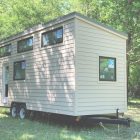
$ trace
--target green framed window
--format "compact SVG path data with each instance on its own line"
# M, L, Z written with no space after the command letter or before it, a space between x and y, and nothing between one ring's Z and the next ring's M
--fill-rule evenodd
M45 47L49 45L53 45L56 44L64 42L63 41L63 27L58 27L60 28L57 28L53 30L46 32L42 34L42 47Z
M0 57L3 57L11 55L11 46L12 48L11 44L10 44L0 47Z
M33 49L33 37L31 37L18 41L17 52L19 53L29 51Z
M109 57L99 56L99 80L102 81L116 81L116 58Z
M14 75L13 79L16 80L25 80L25 72L26 66L26 62L27 61L24 60L20 61L14 62Z

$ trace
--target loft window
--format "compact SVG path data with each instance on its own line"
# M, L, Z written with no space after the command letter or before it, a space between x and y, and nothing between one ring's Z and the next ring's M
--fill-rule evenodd
M99 59L99 80L102 81L116 81L116 58L106 57L100 56Z
M25 73L26 65L26 61L24 60L22 61L14 62L14 80L25 80Z
M11 44L7 44L9 45L6 45L2 47L0 47L0 57L3 57L11 55Z
M49 46L47 45L52 45L60 43L64 42L63 41L63 27L59 27L59 28L46 32L42 34L42 47Z
M33 49L33 37L31 37L18 41L17 52L19 53L29 51Z
M63 42L63 30L64 29L60 28L54 31L54 35L55 43L59 43Z

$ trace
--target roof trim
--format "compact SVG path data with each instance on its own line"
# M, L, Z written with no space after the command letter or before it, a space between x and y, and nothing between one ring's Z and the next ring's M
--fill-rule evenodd
M32 34L34 33L45 29L58 24L61 23L62 23L69 20L73 19L75 16L74 17L75 13L74 15L75 12L68 14L57 18L49 21L45 23L36 25L30 28L28 28L23 31L16 34L14 34L1 40L0 41L0 45L4 44L11 41L27 35Z
M72 19L75 18L79 18L77 19L84 20L86 22L93 24L93 25L98 27L104 30L119 36L126 39L128 38L128 35L126 33L122 32L119 31L111 27L101 23L97 21L87 17L77 12L73 12L68 14L57 18L49 21L43 24L41 24L34 26L31 28L26 29L23 31L17 34L15 34L9 37L5 38L1 40L0 41L0 45L4 44L16 39L20 38L21 36L25 36L33 33L36 32L40 31L44 29L58 24Z
M84 19L87 23L87 21L93 24L98 27L103 29L107 31L117 35L126 39L128 38L128 34L124 32L119 31L115 29L110 26L104 24L94 19L92 19L83 15L79 13L75 12L75 14L77 17L78 18L82 20Z

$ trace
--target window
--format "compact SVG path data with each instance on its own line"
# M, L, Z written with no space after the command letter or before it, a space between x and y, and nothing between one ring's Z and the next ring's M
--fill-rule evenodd
M55 43L59 43L63 42L63 30L64 29L61 28L57 29L55 32L54 30L54 35Z
M23 61L14 62L14 80L25 80L25 73L26 65L26 61L23 60Z
M17 52L19 53L28 51L33 49L33 37L29 37L31 38L27 38L23 40L18 41Z
M63 27L60 27L51 31L49 31L45 33L42 34L42 47L49 46L47 45L52 45L60 43L64 42L63 41Z
M11 55L11 44L7 45L6 45L2 47L0 47L0 57L3 57Z
M116 58L106 57L100 56L99 59L99 80L102 81L116 81Z

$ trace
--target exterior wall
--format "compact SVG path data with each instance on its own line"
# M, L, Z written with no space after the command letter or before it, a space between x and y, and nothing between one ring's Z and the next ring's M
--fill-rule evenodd
M76 24L76 79L76 115L86 115L105 114L116 113L116 109L119 108L119 112L123 112L127 110L127 106L126 83L126 38L122 38L114 34L110 33L91 24L80 19L77 19ZM117 81L113 82L101 81L99 81L99 56L114 57L116 58L116 71Z
M2 69L3 63L8 62L10 67L9 95L9 105L12 101L21 102L25 102L27 106L27 109L48 112L61 114L74 115L75 80L75 70L74 59L75 55L74 24L74 19L68 21L60 23L54 26L49 27L40 31L37 31L31 34L30 35L27 31L26 35L12 41L11 40L12 46L12 55L8 57L0 58L0 79L2 76ZM59 27L63 25L63 43L52 45L47 47L41 48L41 33L45 32L48 30ZM13 63L22 60L26 60L26 80L19 80L13 81ZM25 38L33 35L34 46L33 44L33 50L22 53L17 53L17 41ZM2 100L2 79L0 82L0 100Z
M127 107L126 86L126 39L123 35L117 36L117 33L113 32L108 29L104 30L98 27L97 25L90 23L90 21L82 19L76 15L74 14L72 15L66 16L55 21L55 24L53 20L45 26L40 26L27 30L23 33L9 39L10 41L4 43L6 44L12 43L12 55L4 58L0 58L0 106L3 106L2 102L3 98L2 77L3 77L2 68L5 63L8 63L10 68L9 95L9 106L12 101L19 102L26 102L27 109L61 114L76 116L85 115L104 114L115 113L117 108L122 112L126 111ZM99 56L115 57L117 66L117 82L104 82L99 81ZM45 32L48 30L56 28L62 26L63 26L64 35L63 36L63 43L46 47L41 49L41 33ZM26 80L13 80L13 63L22 60L26 60ZM33 50L27 52L21 53L17 53L17 41L31 36L33 36L34 40ZM0 46L5 44L0 42Z

